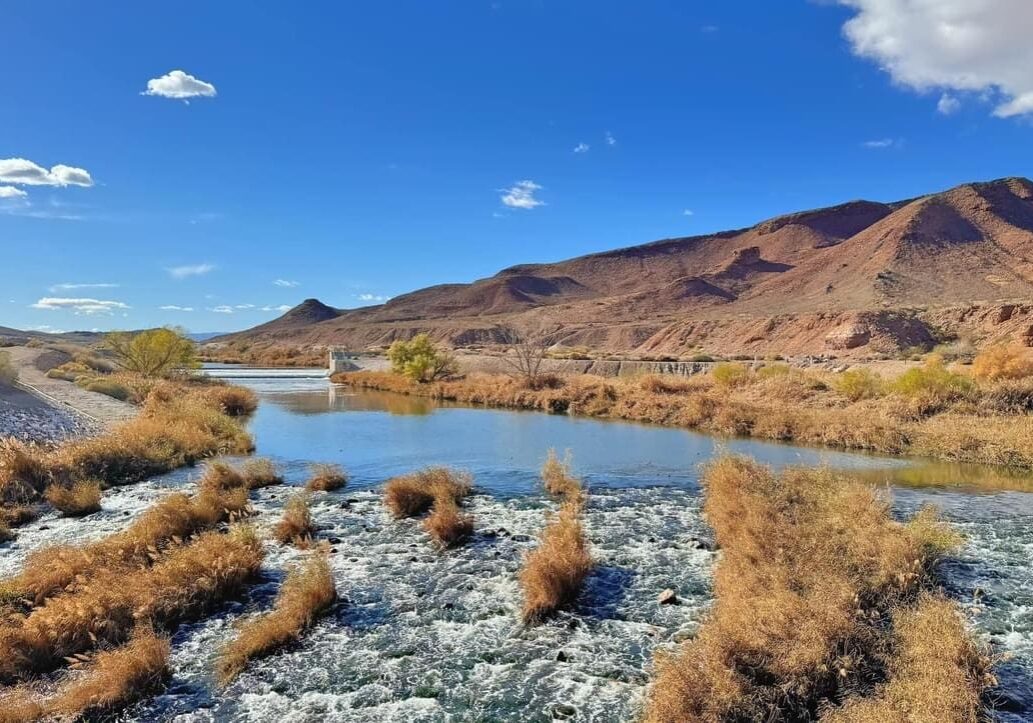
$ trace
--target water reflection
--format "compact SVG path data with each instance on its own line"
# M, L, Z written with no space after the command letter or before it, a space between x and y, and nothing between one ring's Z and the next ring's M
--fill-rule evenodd
M306 415L334 412L386 412L393 415L427 415L442 405L434 400L378 391L370 391L356 392L343 386L328 384L324 390L281 392L267 392L262 400L278 405L291 412Z

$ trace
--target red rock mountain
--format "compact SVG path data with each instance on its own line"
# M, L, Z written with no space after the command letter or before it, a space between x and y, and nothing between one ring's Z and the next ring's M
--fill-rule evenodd
M670 239L551 263L515 266L473 283L434 286L397 297L380 306L338 311L311 298L270 323L217 340L245 340L265 345L341 345L357 349L376 347L425 331L455 346L491 344L507 329L545 337L558 344L637 353L681 353L696 348L721 352L773 353L876 352L930 342L946 333L1033 336L1033 183L1022 177L966 184L944 192L893 203L860 201L778 217L745 229L700 236Z

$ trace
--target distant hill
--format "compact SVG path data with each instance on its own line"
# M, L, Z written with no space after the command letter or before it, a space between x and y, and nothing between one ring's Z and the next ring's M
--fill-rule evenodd
M311 298L277 319L249 330L221 337L215 341L308 346L334 344L360 349L379 346L426 331L439 340L461 347L499 342L508 328L562 345L641 353L682 353L694 348L727 353L872 353L931 343L954 332L989 338L1008 336L1033 341L1033 183L1024 178L1006 178L989 182L971 183L931 195L889 203L859 201L777 217L745 229L658 241L552 263L519 265L469 284L444 284L404 294L378 306L342 311Z

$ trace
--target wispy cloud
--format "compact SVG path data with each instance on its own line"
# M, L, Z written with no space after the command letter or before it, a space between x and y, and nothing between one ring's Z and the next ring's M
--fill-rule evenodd
M55 328L51 326L47 325L39 325L35 326L29 327L30 330L50 334L63 334L67 332L63 329Z
M535 193L543 188L543 187L531 180L523 180L517 182L508 189L501 189L501 194L500 199L504 205L514 208L529 210L546 204L535 197Z
M201 263L201 264L170 267L166 269L170 276L175 279L182 279L194 276L198 276L207 274L213 271L216 267L209 263Z
M168 311L187 312L193 312L195 308L176 305L164 305L159 307L160 310Z
M121 286L116 283L63 283L54 285L48 288L52 292L86 289L103 289L118 288Z
M605 143L609 146L613 146L617 145L617 141L611 132L607 131L604 136Z
M0 183L16 185L43 186L54 186L58 187L75 186L88 187L93 185L93 181L88 171L84 169L61 164L55 165L48 170L44 167L26 159L17 158L0 159Z
M380 295L369 293L361 293L356 296L357 299L363 302L372 303L381 303L390 300L391 297L386 295Z
M214 97L217 93L215 86L208 82L199 79L181 70L173 70L165 75L147 81L147 89L141 94L187 101L192 98L201 97Z
M862 146L869 149L885 149L903 146L904 142L903 139L884 138L880 139L875 139L866 141L862 143Z
M238 304L233 307L239 310L247 310L255 308L255 304Z
M267 312L286 312L292 308L290 305L284 304L275 306L269 305L261 307L260 311Z
M12 186L0 186L0 200L17 199L22 199L27 197L27 192Z
M277 279L272 283L276 286L286 288L294 288L300 286L300 284L298 281L282 279Z
M586 153L590 150L590 146L586 143L580 141L573 150L574 153Z
M702 26L701 26L700 30L702 33L709 34L715 33L719 31L719 26L712 24L707 24Z
M231 314L235 313L234 307L227 305L221 305L213 307L207 309L212 312L226 314Z
M682 215L688 217L694 216L694 211L691 209L687 209L687 208L683 210Z
M120 301L102 300L87 298L43 297L33 304L31 308L50 310L71 310L78 314L111 314L115 310L130 309L128 305Z
M961 101L956 97L947 93L941 94L941 96L937 104L937 111L943 115L951 115L961 109Z

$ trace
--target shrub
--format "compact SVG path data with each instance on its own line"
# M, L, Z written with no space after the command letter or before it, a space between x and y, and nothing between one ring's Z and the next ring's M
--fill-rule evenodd
M198 490L208 490L221 493L227 490L240 489L248 489L248 483L244 476L225 461L212 461L205 465L204 472L198 483Z
M986 381L1009 380L1022 379L1033 375L1033 361L1023 347L1015 345L995 345L984 350L975 357L972 368L972 373L975 378Z
M706 363L713 362L716 360L712 355L704 353L698 353L689 357L689 362Z
M306 484L306 488L311 491L331 491L339 489L345 486L348 480L346 473L340 466L331 464L316 464L312 466L312 475Z
M84 389L91 392L100 393L122 401L128 400L131 395L131 391L123 385L113 380L101 378L97 378L86 381L82 386Z
M525 624L535 624L541 622L576 599L593 564L580 519L580 504L569 500L561 508L558 514L549 521L541 534L538 547L526 555L519 579L524 595L522 617Z
M711 373L714 380L719 386L726 387L739 387L749 382L749 371L747 367L740 363L726 362L715 365Z
M249 660L268 653L299 638L302 632L310 626L318 616L328 610L338 597L328 560L323 553L315 553L304 565L291 569L281 587L272 611L246 620L238 626L235 637L223 647L218 656L216 667L218 682L224 686L243 670Z
M181 370L198 368L199 363L194 342L186 336L184 331L172 328L161 328L134 333L114 332L107 335L105 342L108 349L123 369L141 374L147 377L164 377Z
M461 513L459 506L454 499L446 496L438 499L433 503L433 508L431 513L424 522L424 528L436 543L443 548L448 548L458 545L469 537L473 533L474 524L472 516Z
M774 363L772 364L766 364L758 369L756 373L758 378L763 379L768 379L788 376L793 371L789 365L782 363Z
M283 480L274 463L270 459L258 458L248 460L241 466L241 473L249 489L255 489L282 484Z
M310 546L314 535L315 529L310 510L308 496L304 493L298 493L288 500L281 518L274 528L273 535L276 540L283 544L291 544L304 548Z
M912 609L917 598L934 587L933 569L941 555L951 550L958 539L927 511L911 527L894 521L888 500L868 486L838 478L824 470L789 470L779 477L750 460L726 456L710 464L704 474L705 498L704 510L722 554L714 575L715 604L698 636L672 655L659 655L645 721L809 720L828 719L826 708L853 695L870 691L874 680L886 679L885 656L903 630L886 622ZM944 659L943 666L956 666L961 677L973 681L968 660ZM925 693L911 690L909 711L919 711ZM904 720L906 716L870 720ZM947 643L939 637L932 644Z
M569 450L563 460L559 460L554 450L550 449L541 471L541 475L546 491L550 494L576 500L582 495L582 486L580 480L571 474L572 459Z
M45 494L45 499L65 516L83 516L101 510L101 484L95 481L80 481L69 487L55 484L48 487Z
M16 368L14 367L9 353L5 351L0 351L0 384L12 385L17 381L18 375Z
M679 394L687 392L693 389L694 386L690 379L669 375L647 374L640 380L640 385L643 390L650 393L659 394Z
M258 397L253 391L244 387L218 384L209 386L202 395L214 406L230 417L243 417L252 415L258 406Z
M401 374L414 381L421 382L428 382L455 375L459 371L453 353L436 348L427 334L420 334L407 341L395 341L388 350L387 355L391 363L393 372Z
M450 499L457 503L468 495L471 487L470 479L467 475L446 468L432 467L413 473L393 478L387 482L384 492L384 503L396 518L415 517L429 510L438 498Z
M880 396L884 385L880 376L866 368L849 369L839 374L834 378L833 385L838 392L853 402Z
M923 366L910 369L899 376L891 385L892 391L907 400L918 403L921 413L929 413L943 408L947 403L969 396L974 389L973 381L967 377L948 371L940 358L934 355L927 358Z

